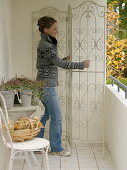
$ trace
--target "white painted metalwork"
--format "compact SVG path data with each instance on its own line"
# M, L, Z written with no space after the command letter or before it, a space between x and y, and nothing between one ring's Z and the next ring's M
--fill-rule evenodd
M5 114L2 109L0 105L0 136L3 141L3 142L5 146L9 151L9 162L6 163L6 169L11 170L13 169L13 165L14 159L25 159L27 163L30 170L33 170L31 161L29 159L28 153L31 153L33 159L37 165L39 164L33 152L36 151L40 151L42 152L43 166L44 170L49 170L48 153L49 145L49 141L43 138L38 138L34 137L33 139L25 141L20 142L12 141L11 135L10 132L9 127L12 128L12 124L9 124L9 119L8 112L5 100L2 94L0 92L0 103L2 103L5 111Z
M72 70L72 88L71 86L72 92L72 138L74 143L78 143L93 142L102 142L103 137L103 121L104 93L105 71L105 7L97 4L91 1L86 1L77 7L72 9L72 47L72 51L73 61L82 61L88 59L91 61L89 69L85 69L82 71Z
M58 40L58 52L60 57L64 57L68 55L72 55L72 61L83 61L88 58L91 61L89 69L79 70L67 70L59 69L59 84L58 91L62 109L63 113L63 136L68 140L71 145L74 143L79 144L83 144L87 142L104 142L104 120L103 122L104 114L104 96L105 74L105 7L91 1L86 1L75 8L71 8L70 4L67 11L62 12L54 8L45 8L32 14L33 34L33 76L36 77L36 70L35 66L36 58L36 50L39 39L40 39L36 24L38 19L43 16L46 15L54 17L58 22L59 27Z

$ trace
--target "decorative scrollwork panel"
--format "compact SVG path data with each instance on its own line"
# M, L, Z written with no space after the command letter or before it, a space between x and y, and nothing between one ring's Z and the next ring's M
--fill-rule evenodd
M36 51L37 47L40 37L38 30L37 24L37 20L41 17L46 15L54 17L58 22L58 53L61 58L65 57L68 53L72 51L72 61L77 61L75 62L83 61L86 59L90 59L90 68L82 70L67 70L59 69L59 85L57 89L58 91L61 107L63 114L63 137L69 140L70 144L74 143L83 144L87 141L92 142L101 142L103 135L103 124L104 102L104 96L105 74L105 6L101 6L91 1L86 1L74 9L68 8L68 12L66 11L62 12L54 8L45 8L32 14L33 34L33 73L33 77L37 76L36 75ZM70 14L71 10L73 12ZM68 39L71 37L73 39Z
M73 58L74 61L78 61L78 60L82 61L85 59L90 59L91 61L91 66L89 70L94 71L100 71L104 72L104 66L103 68L105 57L105 21L104 23L105 15L105 8L104 6L100 6L96 4L93 2L87 1L80 5L79 7L72 9L72 36L72 44L73 50L72 48Z
M103 133L102 135L103 129L103 118L104 96L105 62L105 6L101 6L95 3L90 1L86 1L76 8L72 8L72 51L73 61L83 61L86 59L90 59L90 68L87 70L76 72L78 71L72 71L72 139L74 143L81 143L84 141L92 141L97 142L102 141Z
M32 34L33 39L32 42L32 47L33 53L32 51L33 60L33 64L32 69L33 73L33 77L36 77L37 72L36 68L37 50L38 43L40 39L40 34L38 30L37 22L39 18L44 16L48 16L52 17L56 19L58 24L58 33L57 37L58 43L58 53L59 57L63 58L66 56L67 46L66 42L67 32L66 28L67 12L61 11L58 10L58 9L50 7L46 7L48 8L42 8L44 9L32 13L32 29L33 27ZM59 69L59 84L58 88L57 88L60 101L61 107L63 114L63 131L66 131L66 87L66 71L64 70Z

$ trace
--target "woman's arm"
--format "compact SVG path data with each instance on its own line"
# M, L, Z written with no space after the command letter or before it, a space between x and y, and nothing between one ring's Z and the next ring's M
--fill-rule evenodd
M55 50L52 48L48 47L48 50L44 49L49 52L45 53L44 59L45 58L51 62L55 65L61 68L68 69L81 69L88 68L89 66L90 61L88 60L86 60L82 62L73 62L61 59L57 54Z

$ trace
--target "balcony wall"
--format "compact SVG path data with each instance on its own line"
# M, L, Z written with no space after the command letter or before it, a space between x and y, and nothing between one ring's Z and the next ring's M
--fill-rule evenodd
M11 55L11 0L0 0L0 81L1 83L1 79L5 77L7 80L9 76L10 75L11 65L11 59L10 61ZM6 150L2 142L2 140L0 137L0 170L2 170L4 169L4 165L7 160L7 157L5 156Z
M117 92L117 88L116 86L112 87L113 86L109 85L107 86L106 87L105 93L106 95L105 105L106 115L106 121L105 125L106 133L106 140L108 147L110 150L115 163L117 169L120 170L127 170L127 99L125 99L125 95L123 91Z
M1 79L5 77L6 79L8 78L10 74L11 64L11 59L10 61L11 57L11 0L0 0L0 81L1 83Z

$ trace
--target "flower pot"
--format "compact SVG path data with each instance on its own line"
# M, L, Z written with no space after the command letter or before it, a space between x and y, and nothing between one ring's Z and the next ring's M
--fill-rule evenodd
M14 98L15 94L14 91L0 91L0 92L3 96L5 100L7 108L8 109L13 108L14 104ZM1 102L1 107L4 108L3 102L2 104Z
M27 90L29 91L25 90L27 91L20 91L20 98L22 102L22 106L24 107L28 107L31 106L32 92L33 91Z

